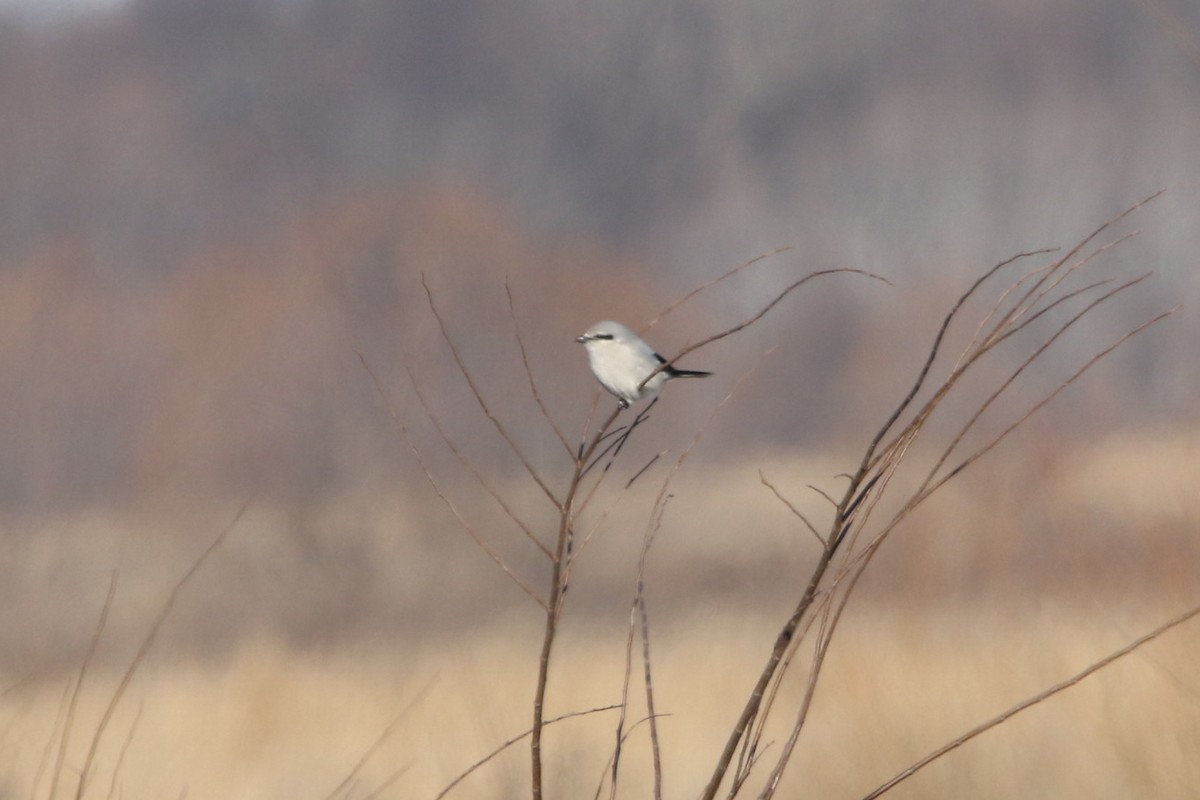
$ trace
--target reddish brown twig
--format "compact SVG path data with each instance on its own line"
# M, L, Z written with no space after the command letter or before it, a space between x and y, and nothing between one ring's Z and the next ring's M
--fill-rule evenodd
M1081 671L1004 711L928 754L864 796L863 800L874 800L938 759L980 735L998 726L1014 716L1081 682L1096 672L1106 667L1174 628L1179 626L1200 614L1200 605L1191 608L1101 659L1094 662Z

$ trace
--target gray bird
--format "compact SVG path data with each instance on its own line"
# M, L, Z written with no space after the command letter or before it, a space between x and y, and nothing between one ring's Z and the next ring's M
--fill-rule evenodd
M685 377L707 377L711 372L677 369L670 365L656 374L639 390L640 384L667 360L626 326L614 321L603 321L595 324L575 340L585 345L593 373L606 390L617 397L622 408L628 408L631 403L643 398L654 396L665 382L671 379Z

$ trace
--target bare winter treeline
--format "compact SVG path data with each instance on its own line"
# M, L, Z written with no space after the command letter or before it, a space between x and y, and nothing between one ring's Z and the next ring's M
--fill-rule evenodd
M36 24L11 11L0 25L0 401L0 503L11 510L131 500L163 490L227 493L247 486L297 500L352 479L353 470L403 457L379 442L378 406L354 352L364 350L385 379L403 382L402 358L444 379L426 354L436 337L419 310L417 273L425 270L456 317L476 320L478 337L506 323L501 290L506 275L539 330L529 330L534 356L550 364L546 392L583 399L591 389L568 339L592 321L620 313L634 322L675 292L763 251L791 243L790 268L855 267L889 275L897 289L830 288L820 301L763 331L761 342L812 341L811 351L786 350L789 367L757 377L761 390L811 409L807 415L764 415L732 425L726 444L818 442L864 373L898 382L919 353L879 351L879 332L934 324L913 292L918 276L934 286L1026 247L1057 244L1136 199L1165 186L1160 228L1131 257L1167 272L1151 295L1194 293L1200 70L1189 49L1200 23L1189 6L1119 0L1038 4L762 2L732 8L720 3L586 2L136 0ZM1099 390L1117 413L1172 414L1194 393L1196 372L1149 344L1131 352ZM700 314L752 308L767 289L752 282ZM670 333L679 345L718 325L682 322Z

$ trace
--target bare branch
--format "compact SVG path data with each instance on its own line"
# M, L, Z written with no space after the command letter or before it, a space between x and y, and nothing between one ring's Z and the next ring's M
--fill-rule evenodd
M56 713L55 720L51 730L50 736L44 746L31 782L31 798L35 798L37 794L37 789L48 766L55 739L59 734L60 727L65 717L67 708L74 683L73 677L64 687Z
M97 648L115 597L117 582L117 573L114 571L110 578L110 583L100 616L83 659L68 703L66 715L48 795L51 799L55 797L65 760L78 701L82 691L88 668Z
M542 399L532 372L523 338L520 329L515 309L514 299L506 277L504 284L507 297L510 317L513 327L514 333L521 355L525 373L533 396L543 416L560 441L569 457L574 457L574 450L549 412Z
M765 721L763 706L775 696L783 668L790 664L799 632L809 628L818 612L823 621L809 675L809 690L800 708L790 739L763 794L770 797L802 727L828 644L846 602L863 570L888 534L933 488L982 455L1120 343L1166 316L1162 315L1141 325L1095 356L1085 366L992 441L975 452L934 486L924 485L917 490L866 547L856 551L856 542L907 452L931 416L973 363L1013 332L1022 329L1054 307L1105 285L1101 282L1068 293L1061 290L1066 276L1128 236L1100 247L1075 264L1073 260L1102 232L1153 197L1138 203L1104 224L1053 264L1024 275L1004 292L988 314L988 323L976 329L971 345L930 397L899 430L894 430L924 388L954 320L965 305L996 272L1018 259L1046 252L1022 253L987 270L955 302L941 324L912 387L874 435L835 512L826 545L797 604L777 636L770 655L718 759L713 773L701 797L710 800L716 796L740 743L742 749L730 794L738 792L749 771ZM1035 360L1080 317L1135 283L1137 279L1107 292L1054 332L1029 358ZM838 553L848 553L829 581L825 579ZM1000 392L1026 368L1028 361L1000 388ZM977 414L986 412L994 399L983 403ZM1025 292L1010 305L1020 288ZM976 419L968 418L968 429Z
M567 558L567 570L568 574L572 564L582 553L586 548L596 532L601 529L612 512L628 493L623 491L614 493L612 499L591 524L584 535L578 549ZM588 500L590 496L583 502Z
M128 750L133 740L143 712L143 704L139 704L138 710L132 722L119 752L114 766L108 794L106 796L106 800L112 800L117 791L120 772Z
M824 623L809 671L808 686L791 733L765 787L760 795L760 800L773 796L806 719L827 649L837 624L858 580L888 533L920 502L929 496L924 484L904 508L865 549L852 558L848 567L850 580L840 594L836 611L828 624ZM991 449L1005 435L1018 427L1038 409L1046 404L1093 365L1129 338L1170 314L1166 312L1132 330L1112 345L1096 354L1091 360L1028 412L1022 416L993 441L972 456L972 461ZM1076 321L1077 317L1071 319L1018 368L1016 372L993 396L986 400L971 422L981 414L1007 385L1056 338ZM1112 296L1129 286L1138 283L1138 279L1113 290L1107 296ZM887 461L888 470L893 470L898 463L898 457ZM1106 299L1100 298L1082 312L1080 316ZM841 582L842 571L834 580L832 590ZM947 452L955 446L952 442Z
M983 332L999 314L1001 310L1010 297L1029 281L1044 273L1052 271L1055 267L1054 262L1035 267L1019 277L1002 292L986 315L982 318L977 326L974 334L966 346L951 370L951 373L958 372L967 357L976 352L983 336ZM1057 247L1035 252L1035 254L1043 254L1057 252ZM994 331L1003 324L998 323L989 330Z
M403 707L368 748L342 782L337 785L327 796L325 800L333 800L354 781L367 762L391 735L399 724L407 717L417 703L423 699L436 680L436 676L428 681ZM397 773L396 778L403 773Z
M657 395L650 403L636 413L632 422L627 426L622 426L612 431L606 431L603 436L598 436L596 441L597 445L610 437L613 437L604 448L594 455L589 462L583 469L580 478L586 476L596 465L607 457L609 459L602 472L607 471L636 428L648 420L650 411L659 399ZM612 419L623 409L618 406Z
M1056 388L1031 407L1028 411L964 460L919 496L921 500L958 474L968 466L991 450L1039 410L1048 404L1101 360L1138 334L1172 315L1180 307L1176 306L1152 318L1132 329L1110 345L1097 353Z
M1093 289L1105 286L1113 281L1109 280L1097 281L1078 289L1063 294L1048 304L1030 314L1041 302L1062 284L1069 277L1099 255L1133 237L1138 234L1134 231L1099 247L1062 272L1049 284L1012 309L1001 323L997 324L985 342L981 345L973 357L976 358L1002 341L1014 335L1055 308ZM1063 261L1050 265L1047 278L1062 266ZM1019 324L1016 322L1026 315L1031 314ZM997 302L997 307L1004 301Z
M644 593L644 585L639 592L638 606L640 613L640 625L642 645L643 681L646 695L647 715L649 721L654 781L654 800L662 800L663 769L661 759L661 748L658 735L657 716L655 708L649 635L649 626Z
M247 499L229 523L212 541L173 588L113 694L97 726L81 769L75 800L82 798L90 778L94 759L113 714L133 678L157 637L183 589L208 559L224 542L237 525L251 504L251 499Z
M938 354L951 322L968 299L976 293L980 286L998 271L1019 259L1053 251L1040 250L1019 254L997 264L978 278L958 300L944 319L916 382L908 394L870 444L853 484L862 479L878 458L876 451L880 442L908 407L924 383ZM1033 271L1020 279L1008 290L1003 293L989 314L990 319L1014 288L1024 282L1029 275L1042 274L994 328L987 338L991 340L1009 328L1017 311L1037 302L1046 283L1066 264L1102 233L1142 206L1157 198L1164 190L1160 190L1106 221L1049 267ZM991 341L973 352L952 371L951 375L909 424L909 428L920 427L970 365L984 354L995 341ZM898 441L901 434L884 448L885 452ZM1087 256L1080 264L1086 263L1093 256ZM1106 245L1095 252L1102 252L1110 246ZM1128 236L1116 240L1124 241Z
M360 351L359 359L371 378L393 421L429 483L440 500L445 504L462 528L485 554L492 559L513 582L544 609L548 608L547 602L531 587L517 575L462 514L438 482L427 465L423 453L416 445L407 427L400 418L376 374Z
M411 767L413 762L409 761L399 769L395 771L382 783L369 793L363 796L362 800L373 800L381 795L401 778Z
M622 713L618 722L617 737L618 745L613 758L613 783L615 792L616 767L619 762L620 744L624 737L622 731L631 667L634 626L634 613L642 601L647 556L657 531L660 527L665 507L670 498L668 491L674 477L719 413L735 395L742 385L757 369L765 358L775 351L776 347L771 347L762 353L752 366L741 374L725 397L720 401L698 429L690 442L681 453L664 478L651 513L651 519L643 538L637 574L637 586L631 616L626 648L625 676L622 704ZM656 730L652 725L652 744L656 761L658 757ZM649 663L645 666L647 682L649 679ZM652 691L647 684L647 693ZM653 713L652 703L649 712ZM662 779L658 776L656 784Z
M728 797L735 797L767 749L762 743L768 719L784 682L784 678L793 664L801 643L806 639L819 614L832 599L828 590L821 590L815 599L815 612L806 615L794 634L771 680L760 707L752 720L749 734L743 738Z
M823 547L827 544L825 540L804 514L797 509L794 505L784 497L781 493L766 477L762 469L758 471L761 483L769 489L779 501L783 503L805 526L821 544Z
M1095 299L1063 323L1025 358L989 397L985 399L952 439L932 468L926 481L926 486L966 435L992 406L995 402L1023 373L1027 368L1041 357L1046 351L1078 322L1097 307L1144 280L1148 273L1118 286ZM1114 350L1115 346L1102 351L1101 357ZM1018 424L1026 418L1022 417Z
M549 559L552 555L550 549L539 540L529 525L522 520L471 461L455 444L426 399L416 378L407 364L404 365L414 391L423 410L446 446L456 457L462 465L488 493L529 540ZM364 358L360 352L360 360Z
M767 662L760 674L719 756L712 775L701 797L705 800L713 800L718 792L738 747L757 718L765 696L781 662L789 651L796 633L802 624L817 594L819 586L829 566L836 551L835 539L830 538L831 545L823 551L807 583L801 598L791 615L777 635Z
M815 485L811 484L806 484L806 487L819 495L827 501L835 509L837 509L839 504L826 492Z
M551 561L550 590L546 605L543 639L538 661L538 672L533 704L533 723L530 732L531 784L533 800L540 800L543 795L542 735L545 724L544 709L552 651L564 599L570 565L568 557L576 515L575 500L581 484L585 467L605 437L620 411L619 405L612 412L587 445L580 448L563 504L559 505L559 524L554 555ZM592 420L589 412L588 423Z
M492 412L475 383L471 373L463 361L434 302L433 295L427 283L424 273L422 273L421 280L429 306L438 324L443 340L451 350L454 360L482 411L523 465L526 471L556 508L561 509L563 504L544 481L516 442L496 416Z
M742 330L757 322L790 294L812 279L831 274L846 273L857 274L889 284L886 278L866 271L852 268L833 268L810 273L787 286L755 314L730 328L712 335L693 344L686 346L677 354L660 365L643 380L639 386L639 391L657 374L672 366L683 356Z
M613 759L615 756L615 752L606 763L602 772L601 777L594 795L595 800L599 800L600 795L603 789L606 776L610 773ZM647 716L640 719L630 726L621 739L622 745L636 730L640 726L650 721L650 717ZM668 713L659 716L670 716Z
M434 800L440 800L450 793L456 786L478 769L497 756L509 747L531 735L532 728L508 740L469 767L436 795ZM619 705L614 704L581 711L572 712L544 721L543 725L551 725L570 718L618 709Z
M667 451L664 450L657 453L640 469L627 481L624 487L625 490L630 489L634 483L658 461Z
M1088 677L1174 628L1179 626L1200 614L1200 606L1195 606L1092 664L1080 672L1008 709L965 733L914 763L866 795L862 800L874 800L890 790L929 764L978 736L996 727L1016 715L1079 683Z
M835 601L832 589L828 595L828 601L821 606L821 627L818 633L804 694L791 730L765 786L759 796L759 800L768 800L774 796L785 769L789 762L804 726L815 695L818 681L835 631L857 582L863 573L871 555L879 549L878 544L862 562L857 571L852 574L848 584ZM840 579L835 577L835 588Z
M850 482L853 489L876 461L876 452L880 444L911 404L925 384L933 365L941 351L942 344L951 324L967 301L998 271L1020 259L1051 252L1047 250L1037 250L1018 254L998 263L978 278L958 299L944 318L935 336L934 341L912 387L878 431L867 447L858 471Z
M643 326L639 333L643 333L652 328L664 317L705 290L730 278L748 268L781 253L791 250L792 246L785 246L761 254L700 285L669 305L665 309Z
M1043 287L1063 266L1086 248L1090 243L1104 232L1143 206L1152 201L1164 193L1166 189L1162 189L1127 208L1104 222L1090 234L1084 238L1050 267L1027 291L1014 307L1014 309L1021 309L1037 301L1030 298L1044 294ZM1080 266L1090 260L1090 256L1076 266ZM1052 284L1046 291L1052 290L1056 284ZM1103 247L1097 253L1102 252L1108 248ZM1068 272L1072 271L1077 267L1072 267Z

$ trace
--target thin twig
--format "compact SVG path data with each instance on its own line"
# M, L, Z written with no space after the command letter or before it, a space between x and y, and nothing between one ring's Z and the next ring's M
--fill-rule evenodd
M729 795L734 797L748 778L751 769L761 757L759 746L770 714L785 676L791 668L797 651L818 617L822 623L809 669L807 688L793 728L773 775L776 783L797 740L815 692L816 679L820 672L828 646L827 637L831 637L855 583L865 566L865 562L850 581L850 585L843 593L830 623L830 609L848 567L839 567L826 589L818 591L809 610L791 638L791 642L772 677L769 690L754 720L751 735L744 740ZM849 519L834 523L831 537L841 529L841 534L827 544L826 550L831 552L844 545L843 550L853 551L858 532L864 527L901 460L902 452L884 464L870 482L871 489L859 495L859 500L866 499L857 515L852 534L845 533L851 524ZM871 547L877 549L881 542L877 540ZM855 514L853 509L844 514Z
M925 483L927 485L967 434L1009 387L1014 384L1027 368L1040 358L1052 345L1068 332L1077 323L1097 307L1139 283L1146 278L1147 274L1120 285L1093 300L1086 306L1064 322L1026 357L1011 373L977 408L951 440L931 469ZM1101 357L1114 349L1110 348L1102 352Z
M907 430L919 429L970 367L999 342L1026 326L1048 309L1042 311L1018 325L1013 325L1014 319L1045 296L1045 284L1090 242L1110 227L1138 208L1157 197L1161 191L1134 205L1105 222L1049 267L1030 272L1041 275L1011 309L1002 316L980 346L962 357L946 379L909 423ZM916 383L868 448L868 454L861 465L855 479L861 479L882 455L874 453L886 430L891 428L911 402L926 379L952 321L964 304L989 277L1018 259L1050 251L1040 250L1019 254L996 265L981 276L959 299L943 321ZM1023 276L1001 295L987 316L991 319L1015 287L1023 283L1028 276ZM880 452L886 454L906 433L902 431ZM1080 265L1090 260L1094 253L1081 261ZM1108 249L1106 244L1098 252ZM1062 298L1051 305L1063 302Z
M476 385L471 372L466 366L437 308L423 272L421 282L426 294L428 305L438 324L443 340L449 348L454 360L482 411L520 461L529 475L557 509L561 509L563 504L545 482L526 456L523 451L500 421L493 413Z
M1032 306L1048 291L1057 285L1053 282L1049 288L1043 288L1059 270L1087 247L1093 240L1131 214L1164 193L1166 189L1162 189L1127 208L1107 220L1079 242L1057 261L1036 281L1027 289L1026 293L1015 305L1007 321L1000 323L1006 327L1021 310ZM1079 266L1088 261L1089 257L1083 260ZM1068 268L1068 273L1076 268Z
M766 358L776 350L778 346L772 346L762 352L753 364L740 374L729 391L718 403L709 415L697 429L690 442L683 450L664 478L652 509L650 522L643 537L643 543L639 561L639 570L637 578L640 592L644 573L646 558L661 522L663 512L670 497L669 488L675 476L703 437L719 413L734 397L747 379L751 377ZM627 645L626 673L628 677L630 653ZM618 743L624 739L618 734Z
M543 793L542 735L545 722L544 711L552 651L566 595L566 581L570 566L568 555L575 522L575 499L580 487L585 466L590 460L620 411L617 406L596 432L588 445L581 450L574 463L573 473L563 502L559 506L559 524L554 555L551 561L550 591L547 599L543 638L538 661L538 670L533 705L533 719L530 735L531 790L533 800L541 800Z
M378 797L398 781L411 767L413 762L409 761L399 769L393 772L386 780L373 790L367 794L363 796L362 800L373 800Z
M1125 234L1096 248L1065 269L1061 269L1063 261L1052 265L1049 272L1058 274L1053 281L1043 287L1024 304L1017 304L1007 325L1014 331L1023 328L1025 324L1015 325L1020 319L1034 311L1031 318L1035 319L1048 311L1055 305L1071 298L1081 290L1066 293L1053 303L1038 309L1039 304L1054 293L1067 280L1102 254L1139 235L1141 231L1134 231ZM1091 287L1085 287L1085 290L1108 282L1101 281Z
M1018 254L998 263L974 281L970 287L961 294L944 318L935 335L933 343L920 370L911 388L877 432L867 447L857 473L851 479L851 486L857 485L878 460L877 452L880 448L880 444L901 417L907 410L925 384L933 365L941 351L942 345L952 323L968 300L998 271L1020 259L1048 252L1047 250L1037 250ZM890 445L882 448L885 453Z
M1035 267L1019 277L1001 293L991 308L978 324L972 337L965 347L951 370L951 374L957 371L969 354L974 353L983 337L983 332L999 314L1008 299L1030 280L1044 273L1055 269L1055 264L1051 263ZM1050 248L1040 251L1036 251L1028 255L1047 254L1056 252L1058 248ZM999 325L998 323L989 330L994 331Z
M580 477L585 477L600 461L608 460L602 472L607 472L609 468L636 428L648 420L650 411L660 398L656 396L643 408L636 413L632 422L613 431L606 432L604 436L599 438L598 443L612 436L614 437L606 446L593 456L591 460L583 470ZM619 414L622 409L619 405L615 413Z
M670 495L653 506L651 522L644 536L637 567L634 599L631 605L625 650L625 656L621 698L621 708L615 731L616 741L610 762L611 768L610 799L615 800L622 745L627 734L624 727L628 707L633 665L633 646L637 628L638 611L641 610L643 630L643 670L648 702L647 714L651 727L651 744L655 766L656 798L661 792L661 767L656 724L653 718L654 709L646 625L646 616L644 603L645 587L644 578L649 550L657 532L661 527L663 517Z
M804 697L798 710L796 719L764 787L759 796L759 800L768 800L773 797L802 731L815 691L820 670L820 663L830 643L831 615L832 603L825 603L820 611L820 624L814 650L813 659L809 668Z
M832 590L840 579L836 578L829 594L829 601L821 606L821 626L818 633L804 694L799 706L791 731L760 795L758 800L770 800L775 794L804 727L815 696L818 681L836 629L851 595L869 560L869 555L850 579L839 598L835 598Z
M1034 311L1040 303L1073 274L1103 253L1136 236L1137 231L1120 237L1097 248L1059 274L1049 285L1042 288L1033 295L1025 298L1006 314L1003 320L997 324L972 357L976 358L1002 341L1015 335L1057 307L1083 294L1111 283L1111 279L1097 281L1061 295L1051 302ZM1050 266L1043 281L1048 279L1065 263L1061 261Z
M514 300L507 277L504 284L514 335L519 348L525 373L533 396L544 418L550 426L560 441L569 457L573 456L574 450L549 412L542 399L532 372L527 352L516 315Z
M50 786L48 797L52 800L55 796L67 753L76 710L90 663L96 651L115 597L118 576L115 570L110 578L110 582L102 610L86 652L82 661L68 705L63 729Z
M91 775L93 762L109 723L126 690L156 639L182 591L212 554L221 546L240 521L252 502L252 498L245 501L229 523L211 542L172 589L112 696L97 726L81 769L75 800L81 800Z
M67 707L74 683L74 679L70 679L64 687L49 738L44 746L32 779L30 793L31 800L37 797L37 790L49 764L55 740L59 736L60 727L65 717ZM47 800L53 800L52 796Z
M581 447L574 461L573 473L563 502L559 506L559 523L554 554L551 560L550 591L545 606L545 618L543 638L538 661L538 670L533 703L533 722L530 732L531 787L533 800L541 800L543 793L542 735L545 724L544 710L553 646L556 639L559 619L563 609L572 561L571 550L575 521L577 515L576 500L586 468L622 409L618 406L609 415L587 445ZM604 478L603 473L593 486L593 492ZM590 411L585 427L591 424Z
M998 320L983 339L934 391L932 396L899 431L893 430L924 388L950 328L962 308L996 272L1016 260L1033 254L1020 254L989 269L960 296L942 322L912 387L873 437L836 510L826 546L816 564L799 601L776 638L772 651L717 761L716 767L701 797L712 800L720 788L740 742L743 747L731 792L739 790L764 721L760 714L769 687L778 686L780 664L789 662L797 634L812 618L813 606L836 555L848 541L851 555L835 572L830 590L835 590L846 576L850 578L831 623L825 626L826 635L831 635L841 609L864 567L885 537L929 492L986 452L1036 410L1050 401L1087 369L1133 335L1160 320L1164 314L1141 325L1104 350L995 439L972 454L935 485L911 497L865 550L854 552L855 542L903 457L932 414L961 379L965 371L1004 336L1029 324L1047 309L1042 304L1062 283L1061 269L1102 232L1157 195L1151 196L1109 220L1048 268L1036 271L1037 279L1022 277L1016 285L1029 284L1016 303L1001 313L1001 308L1016 291L1015 286L1004 292L988 318ZM809 686L814 686L827 642L819 640ZM776 770L780 774L800 729L793 728L793 736ZM803 703L796 724L802 727L810 698ZM1075 269L1095 256L1094 252L1066 271ZM1051 308L1064 301L1056 299L1049 304ZM973 341L980 341L978 328ZM1086 289L1066 294L1076 296ZM1045 344L1034 356L1044 352ZM1083 313L1095 307L1093 302Z
M419 383L406 362L405 369L413 389L424 412L447 448L453 453L460 463L485 490L529 540L549 559L551 551L537 538L532 529L507 503L499 491L495 489L475 465L453 441L421 391ZM360 352L360 359L364 358Z
M670 304L661 312L647 323L640 331L641 334L654 327L659 321L677 308L705 290L730 278L744 270L754 265L781 253L791 250L792 246L785 246L761 254L704 283L690 291L677 300Z
M613 511L623 498L627 496L627 491L613 493L611 501L596 517L585 533L579 546L567 559L568 563L567 570L569 574L571 564L582 554L597 531L601 529Z
M609 758L604 767L594 795L594 800L599 800L606 778L610 775L613 759L617 756L615 751ZM650 721L650 717L646 716L638 720L629 727L624 733L620 740L620 746L635 732L638 727ZM670 716L668 713L661 716Z
M143 712L143 704L139 703L138 710L131 724L124 741L121 747L113 769L109 790L105 800L112 800L117 790L120 771L127 752L133 740Z
M798 510L767 478L761 468L758 472L762 484L768 488L775 496L775 497L789 509L793 515L797 517L821 544L823 548L827 545L826 541L803 513Z
M1024 414L952 469L922 495L922 499L995 447L1029 418L1049 403L1094 366L1102 359L1120 347L1130 339L1156 324L1171 316L1180 306L1176 306L1155 316L1130 330L1107 347L1098 352L1066 379L1052 392L1036 403Z
M780 663L790 648L797 630L801 625L817 595L818 589L836 551L837 538L831 538L829 546L823 551L807 583L798 603L776 637L766 664L760 674L719 756L710 779L701 796L705 800L713 800L718 792L738 747L758 716L764 698Z
M460 783L481 767L508 748L531 735L533 729L529 729L518 735L509 739L469 767L436 795L434 800L441 800ZM618 709L618 703L582 711L572 712L544 721L542 725L551 725L570 718L601 712Z
M1048 688L995 716L928 754L864 796L863 800L874 800L925 767L974 738L996 727L1016 715L1079 683L1091 675L1200 614L1200 606L1195 606L1092 664L1069 678Z
M769 685L761 705L751 725L750 734L743 738L728 797L734 797L748 778L754 766L760 761L768 747L762 743L769 717L783 685L785 676L790 670L801 644L808 636L819 615L832 598L828 589L819 592L814 602L816 611L806 615L794 635Z
M484 553L523 591L543 608L548 608L547 602L513 570L487 542L463 515L433 475L425 460L423 453L417 446L407 427L400 418L380 380L361 352L358 352L360 362L368 373L391 418L435 493L452 514L461 527Z
M827 501L836 510L838 506L838 502L833 499L829 494L815 485L811 484L806 484L806 487L819 495Z
M425 696L436 680L435 675L412 697L387 725L376 739L367 749L346 777L327 795L326 800L333 800L354 781L367 762L391 735L399 724L406 718L416 704Z
M630 489L635 482L645 473L668 451L664 450L657 453L640 469L630 478L626 481L624 488L626 490Z
M752 316L735 325L692 344L686 346L673 357L661 364L639 384L639 391L659 373L671 367L683 356L742 330L757 322L794 291L812 279L831 274L846 273L857 274L889 284L887 279L873 273L853 268L834 268L812 272L795 281L776 294L774 298Z
M643 584L639 591L638 604L642 644L643 677L647 707L647 716L649 720L654 780L654 800L663 800L663 772L654 697L648 615Z
M745 739L728 797L733 798L748 778L751 769L761 757L759 746L769 716L785 677L793 663L797 651L818 618L822 621L810 665L806 688L793 728L764 792L773 791L794 748L815 694L816 684L834 631L847 601L871 554L878 549L881 541L877 540L844 591L838 596L837 592L848 568L839 567L826 589L819 590L803 620L792 637L790 644L772 678L769 690L755 719L751 735ZM859 500L866 499L859 507L852 534L845 534L851 521L835 522L831 536L839 529L843 532L826 547L830 551L837 550L840 544L844 544L843 551L852 552L858 533L866 524L902 458L901 452L881 466L881 472L872 478L867 494L859 494ZM836 599L838 608L831 614L830 610ZM840 513L855 514L854 510Z

